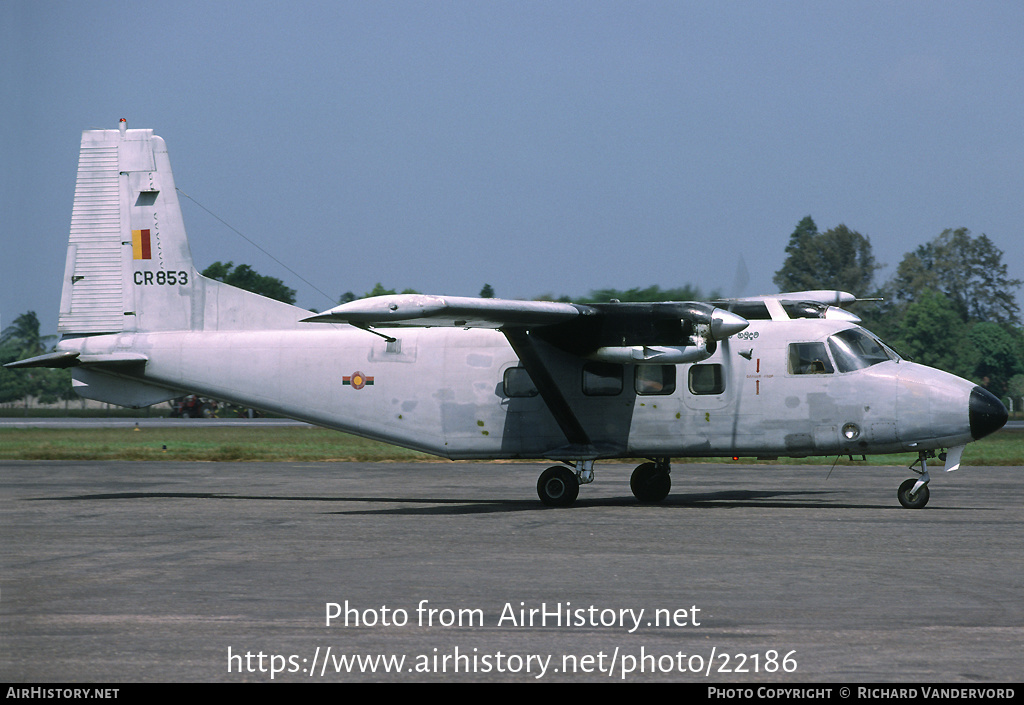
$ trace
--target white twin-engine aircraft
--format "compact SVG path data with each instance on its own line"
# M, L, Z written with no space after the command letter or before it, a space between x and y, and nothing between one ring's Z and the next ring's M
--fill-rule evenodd
M997 398L972 382L900 358L838 305L854 301L853 295L831 291L802 292L710 303L690 302L577 304L420 295L380 296L349 302L319 315L202 277L193 265L164 140L148 129L127 129L123 120L120 129L83 132L59 318L61 339L54 352L10 365L72 367L73 386L81 396L137 409L192 392L452 459L545 458L559 463L541 473L537 492L545 505L571 506L598 459L648 458L632 472L631 489L641 502L658 502L669 494L671 457L765 457L918 452L921 470L899 487L898 498L905 507L923 507L928 499L928 460L945 448L945 470L957 469L966 444L1002 428L1008 412Z

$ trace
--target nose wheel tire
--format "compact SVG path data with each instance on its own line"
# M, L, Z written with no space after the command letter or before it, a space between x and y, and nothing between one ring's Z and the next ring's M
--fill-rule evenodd
M567 507L572 505L578 497L579 489L579 483L575 473L565 466L552 466L543 472L538 481L537 489L539 498L544 505L555 507Z
M919 509L924 507L928 502L930 493L927 485L923 485L915 494L911 493L918 480L912 478L903 482L898 489L897 495L900 503L903 507L911 509Z

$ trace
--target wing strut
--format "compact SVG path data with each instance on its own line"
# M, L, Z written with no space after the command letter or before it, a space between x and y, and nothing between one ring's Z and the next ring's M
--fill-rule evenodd
M539 392L570 444L585 447L591 446L591 440L552 376L544 361L535 341L527 330L522 328L503 328L502 331L536 386Z

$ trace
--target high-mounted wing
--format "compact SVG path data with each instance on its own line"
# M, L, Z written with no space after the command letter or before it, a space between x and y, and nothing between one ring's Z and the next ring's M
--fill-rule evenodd
M716 304L748 319L784 320L804 318L817 318L859 323L860 317L840 307L844 304L852 303L858 300L856 296L847 292L832 290L810 290L715 301Z
M372 297L343 304L302 320L306 322L347 323L361 328L428 327L494 328L509 332L515 330L532 330L555 346L579 356L612 362L653 363L689 362L705 358L715 351L712 344L744 329L749 323L740 316L708 304L696 302L622 303L580 305L571 303L404 294Z
M835 290L811 290L807 291L789 292L736 299L738 301L769 300L767 299L794 301L809 301L831 306L838 306L843 304L852 303L857 300L856 296L847 292Z
M342 304L325 312L303 319L304 322L347 323L362 327L420 327L443 326L470 328L503 328L509 326L544 326L568 321L593 310L586 307L566 303L414 294L401 294L372 297Z

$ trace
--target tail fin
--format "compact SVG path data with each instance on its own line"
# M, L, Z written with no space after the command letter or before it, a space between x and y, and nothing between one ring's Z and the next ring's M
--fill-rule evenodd
M270 328L291 328L306 311L198 276L192 261L165 142L150 129L127 129L123 119L119 130L91 130L83 132L58 326L61 334L93 334L137 331Z

